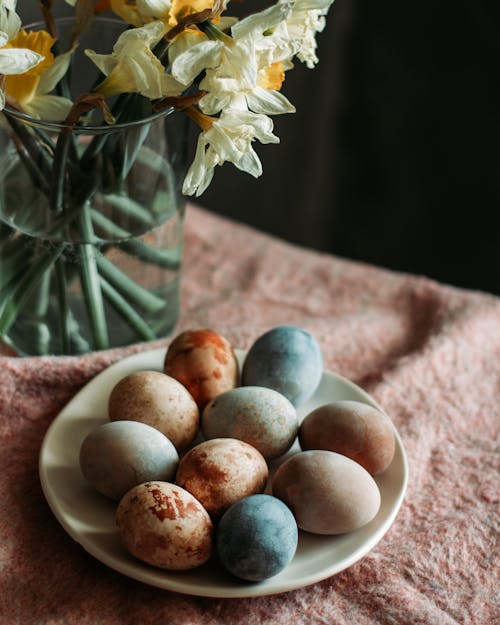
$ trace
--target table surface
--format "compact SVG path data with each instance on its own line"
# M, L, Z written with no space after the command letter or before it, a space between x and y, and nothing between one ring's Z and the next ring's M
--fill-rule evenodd
M369 392L395 422L408 454L410 479L405 500L393 526L372 552L340 574L304 588L272 596L243 599L216 599L192 597L150 587L118 574L91 557L65 533L52 514L42 494L38 476L38 456L43 437L52 420L82 386L103 369L126 355L168 344L168 339L79 357L0 358L0 625L160 625L173 624L275 625L454 624L491 624L500 621L498 590L500 370L500 299L488 294L457 289L420 277L394 272L297 247L213 215L191 204L187 209L185 258L182 286L182 314L176 333L191 327L209 327L225 335L236 347L247 348L262 333L275 325L294 324L311 332L321 344L326 368L348 378Z

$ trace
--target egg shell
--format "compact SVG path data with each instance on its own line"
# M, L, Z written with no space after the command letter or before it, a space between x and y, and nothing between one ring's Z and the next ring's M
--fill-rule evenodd
M103 424L95 428L86 436L81 446L79 459L82 472L87 481L100 493L115 500L119 500L132 487L149 480L170 480L175 475L179 458L174 445L158 430L145 424L134 421L118 421Z
M199 500L213 519L217 519L235 502L249 495L262 492L266 486L268 475L268 468L265 460L258 450L244 442L229 438L221 438L202 442L191 449L182 457L178 467L175 481Z
M318 407L306 416L300 425L299 434L300 445L303 450L318 449L333 451L344 455L359 463L373 476L381 473L391 464L395 451L395 440L394 429L390 420L384 413L369 405L361 402L344 400L334 402Z
M248 386L232 389L218 396L207 405L202 413L201 426L206 439L226 437L239 439L248 443L258 449L266 459L272 459L285 453L292 445L297 435L299 425L296 411L292 403L278 392L268 388Z
M198 406L186 388L177 380L159 371L138 371L123 377L113 388L108 399L108 413L110 421L125 420L133 420L145 423L159 430L173 443L177 450L181 451L190 445L197 435L199 430L200 416Z
M360 528L374 518L380 508L380 494L377 484L369 473L357 463L343 455L323 450L310 450L296 454L287 460L277 469L272 482L272 493L290 507L300 528L310 533L329 535L345 533Z
M172 342L167 351L164 363L164 372L180 381L189 391L201 409L212 399L218 395L236 386L239 380L239 365L233 349L229 341L215 331L208 329L198 329L196 330L188 330L178 335Z
M288 565L295 554L298 542L298 529L293 515L287 506L275 497L263 494L258 494L244 498L229 508L220 521L216 530L216 547L219 558L224 567L234 575L248 581L260 581L276 575Z
M271 388L279 392L289 399L295 406L299 406L312 396L321 381L323 370L323 361L320 348L316 340L310 333L294 326L279 326L270 330L258 338L249 349L244 362L242 372L242 386L263 386Z
M213 524L208 514L201 504L189 493L180 487L169 482L155 481L139 485L127 492L120 502L116 512L116 522L119 535L125 548L138 559L157 567L169 570L189 570L201 565L208 561L212 553L213 545Z

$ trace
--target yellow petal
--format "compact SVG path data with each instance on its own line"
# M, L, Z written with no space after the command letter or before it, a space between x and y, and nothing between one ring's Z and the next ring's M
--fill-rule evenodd
M265 89L280 90L285 78L285 72L283 63L279 61L272 64L266 68L260 71L257 83L259 86Z
M170 18L167 24L171 27L174 27L183 18L189 15L203 11L203 10L212 8L213 0L173 0L170 12Z
M54 59L51 49L56 40L47 32L42 30L26 32L23 28L4 48L27 48L45 57L39 64L23 74L6 76L6 90L9 95L21 104L28 102L35 96L40 78L40 76L52 63Z
M26 31L23 29L4 47L9 48L27 48L43 56L44 60L28 72L39 75L43 73L52 63L54 59L51 49L55 42L55 40L48 32L43 30L35 31Z

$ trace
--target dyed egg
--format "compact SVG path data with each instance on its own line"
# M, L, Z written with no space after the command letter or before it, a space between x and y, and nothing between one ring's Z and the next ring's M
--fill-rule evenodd
M374 518L380 508L380 493L377 485L373 478L362 466L343 455L323 450L312 450L298 453L287 460L277 469L272 482L272 493L290 507L300 528L311 533L328 535L346 533L363 526Z
M188 570L204 564L211 557L213 542L213 526L209 515L200 503L189 493L178 486L167 482L156 481L140 484L125 494L119 504L116 513L116 522L119 535L125 548L134 556L144 562L163 569L174 570Z
M264 458L269 459L276 457L286 452L292 445L296 437L299 425L295 408L289 400L279 393L269 388L261 387L246 386L230 390L211 401L204 409L201 422L204 435L207 439L227 437L239 439L248 443L260 451Z
M196 497L213 518L217 518L234 503L240 499L249 495L262 492L266 486L268 475L268 467L262 455L253 447L244 442L229 438L222 438L202 442L187 452L180 461L176 476L176 483Z
M209 329L199 329L186 331L177 336L170 345L167 351L164 364L164 372L180 381L189 391L201 409L212 399L218 395L234 387L238 384L239 371L237 358L231 345L224 337Z
M161 432L145 424L134 421L119 421L100 425L89 433L82 443L80 450L80 467L85 478L98 492L117 501L132 487L149 480L169 480L174 476L179 460L175 447Z
M257 494L246 498L234 504L224 515L220 521L216 533L216 549L220 560L224 567L235 576L248 581L260 581L276 575L289 564L295 554L298 542L298 529L294 518L288 507L275 497L263 494Z
M174 445L179 450L186 449L198 434L200 417L198 406L186 388L174 378L157 371L140 371L131 374L120 380L112 389L108 403L108 414L111 421L126 420L133 420L148 424L163 433Z
M346 456L360 464L372 475L380 474L389 466L393 458L395 450L395 439L393 426L389 418L383 413L370 405L354 401L337 401L317 408L307 415L300 425L299 434L300 444L303 450L320 449L337 452Z
M295 406L299 406L312 396L321 381L323 369L323 359L318 343L310 333L293 326L279 326L269 331L257 339L248 352L244 362L242 373L242 385L247 386L262 386L271 388L279 392L290 400Z

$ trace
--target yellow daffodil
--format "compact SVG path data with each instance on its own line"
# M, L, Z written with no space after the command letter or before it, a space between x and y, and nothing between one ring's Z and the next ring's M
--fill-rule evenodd
M67 71L71 58L71 51L54 58L51 49L56 41L45 31L30 31L20 30L16 37L8 43L7 47L26 49L37 55L43 60L23 74L8 76L5 81L7 94L16 101L23 111L34 117L43 119L47 121L63 121L72 106L71 100L63 97L50 94Z
M23 74L35 67L43 61L43 56L29 49L21 48L11 45L8 34L0 30L0 111L5 107L5 90L7 81L19 74Z
M96 90L106 97L122 93L137 92L150 99L156 99L167 96L178 96L183 90L185 86L171 75L166 73L165 69L160 61L151 50L163 37L168 27L161 21L151 22L140 28L129 29L121 35L115 45L111 54L98 54L91 50L84 51L87 55L107 77Z
M212 7L212 0L109 0L111 9L125 21L130 24L139 27L154 20L162 20L171 28L177 25L179 20L189 15L203 11Z

